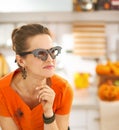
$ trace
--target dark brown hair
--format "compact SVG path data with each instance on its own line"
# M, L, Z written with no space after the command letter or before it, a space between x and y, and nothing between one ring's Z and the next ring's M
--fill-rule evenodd
M13 47L12 45L13 50L17 53L15 54L18 54L28 49L29 47L27 43L28 38L29 38L36 35L41 34L49 34L47 35L51 36L51 34L48 28L40 24L26 24L28 25L24 25L18 28L15 28L12 33L12 41Z

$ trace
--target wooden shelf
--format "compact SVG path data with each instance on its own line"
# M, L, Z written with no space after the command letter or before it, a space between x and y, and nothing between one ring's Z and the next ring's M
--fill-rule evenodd
M97 21L119 23L119 11L111 10L109 11L98 11L82 12L33 12L29 13L31 12L14 13L0 13L0 23L12 23L29 22L59 22L57 23L62 22L60 23L64 22L68 22L71 23L77 21Z

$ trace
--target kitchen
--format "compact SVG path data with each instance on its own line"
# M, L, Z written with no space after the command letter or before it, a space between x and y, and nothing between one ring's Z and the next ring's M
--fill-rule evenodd
M6 60L9 65L9 71L13 70L18 66L14 62L15 57L13 51L11 51L10 34L13 28L20 25L33 22L38 23L42 23L46 25L51 29L54 34L55 39L54 40L55 45L61 45L63 48L62 54L58 58L56 72L61 75L65 77L71 84L74 90L75 96L73 104L72 109L70 120L70 124L71 130L107 130L102 128L101 129L100 114L100 106L97 95L98 84L98 80L97 75L95 70L97 63L101 62L104 63L107 61L107 57L113 61L119 60L118 54L119 54L118 50L119 46L119 10L104 10L92 11L94 10L86 11L72 11L73 5L71 0L65 0L65 3L63 0L57 1L53 1L52 7L46 8L42 8L44 7L39 5L48 5L48 3L43 3L43 1L36 4L34 1L30 0L28 6L25 2L22 7L21 13L18 8L9 8L12 6L13 3L9 3L11 6L6 6L7 11L5 12L0 11L0 37L0 48L0 52L5 55ZM105 30L105 34L103 34L106 40L106 54L104 55L102 54L95 57L95 55L87 56L82 56L79 54L74 54L73 51L77 51L74 45L73 32L76 29L72 28L76 22L86 22L87 25L92 22L97 24L98 23L104 24ZM90 79L90 86L85 89L76 89L74 82L74 75L76 72L85 73L90 73L89 81ZM20 1L20 2L13 6L16 7L21 4L20 3L25 1ZM36 6L33 9L33 3ZM94 49L98 50L99 46ZM14 12L9 12L11 9ZM66 6L62 6L65 4ZM94 52L97 53L98 51ZM14 11L17 10L17 12Z

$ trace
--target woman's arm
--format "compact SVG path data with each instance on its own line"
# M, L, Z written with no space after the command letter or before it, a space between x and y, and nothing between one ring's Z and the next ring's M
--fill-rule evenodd
M56 94L54 90L52 88L45 84L44 84L41 86L36 88L38 94L37 97L38 98L40 103L42 104L43 109L44 113L43 111L44 116L43 114L44 124L44 130L68 130L69 119L69 115L72 103L73 98L73 94L72 89L67 83L67 85L61 94L60 105L60 109L56 111L61 114L55 114L55 119L54 121L53 105ZM69 101L67 103L67 96ZM63 113L68 113L64 115L63 114Z
M44 130L68 130L69 122L69 115L57 115L56 113L55 117L55 121L50 124L44 124Z
M2 129L3 130L18 130L18 129L12 118L8 117L6 117L0 116L0 125Z
M56 119L57 125L59 129L60 130L68 130L69 122L69 114L65 115L56 115Z

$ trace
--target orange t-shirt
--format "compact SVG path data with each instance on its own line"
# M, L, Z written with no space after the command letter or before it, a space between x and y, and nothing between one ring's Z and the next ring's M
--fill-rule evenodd
M14 74L17 73L17 69L16 71L10 73L4 77L0 79L0 116L2 116L11 117L15 122L20 130L43 130L44 128L44 123L42 118L43 110L41 103L31 110L27 104L25 104L25 103L17 93L17 92L14 91L10 85L12 79ZM73 98L73 92L71 87L66 80L57 75L55 75L51 77L51 84L52 82L51 88L55 91L56 95L53 106L53 109L54 113L62 115L68 114L70 112Z

